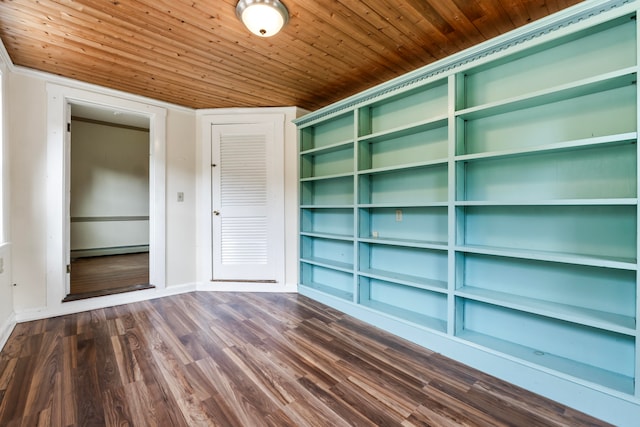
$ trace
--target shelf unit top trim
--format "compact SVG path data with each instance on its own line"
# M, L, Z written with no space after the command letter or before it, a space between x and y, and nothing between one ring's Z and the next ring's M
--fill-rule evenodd
M493 55L535 40L540 39L561 29L583 22L627 5L633 4L636 0L598 0L584 2L509 32L418 69L325 107L293 120L298 127L304 127L322 119L343 114L345 111L413 87L417 87L429 81L439 78L444 78L451 72ZM579 31L582 27L576 26L575 31Z

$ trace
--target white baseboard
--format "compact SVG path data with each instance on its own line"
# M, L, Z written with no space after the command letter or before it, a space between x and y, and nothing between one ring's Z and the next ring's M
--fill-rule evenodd
M0 327L0 350L4 348L4 347L15 327L17 323L15 313L11 313L11 314L3 323Z
M263 292L282 293L293 293L297 292L297 283L290 284L284 283L284 284L269 282L223 282L213 281L211 282L200 282L197 287L197 291L224 292Z
M21 311L16 314L16 320L18 323L77 313L92 310L148 300L195 291L197 287L197 283L181 284L164 288L157 288L147 289L111 295L61 303L53 307L45 307Z
M284 284L257 282L253 283L243 282L198 282L171 286L164 288L154 288L130 292L61 303L51 307L43 307L20 311L15 314L13 321L18 323L77 313L97 309L147 300L196 291L225 292L258 292L291 293L297 292L297 284Z
M42 307L16 312L14 319L14 324L35 320L46 319L50 317L61 316L125 304L197 291L220 292L273 292L290 293L299 291L297 284L259 283L233 282L201 282L199 283L189 283L161 288L144 289L137 291L67 302L62 302L52 307Z
M83 249L71 250L70 253L71 258L77 258L114 255L121 255L128 254L145 252L149 252L149 245L139 245L137 246L127 246L119 247L103 248Z

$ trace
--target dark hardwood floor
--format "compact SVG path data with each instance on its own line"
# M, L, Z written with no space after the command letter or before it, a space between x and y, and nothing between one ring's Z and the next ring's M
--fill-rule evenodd
M67 301L119 293L153 287L149 283L149 252L128 254L101 256L71 259L70 294L64 299Z
M343 426L603 426L607 424L465 366L379 330L307 298L293 294L245 294L197 292L32 322L18 324L0 355L0 426Z

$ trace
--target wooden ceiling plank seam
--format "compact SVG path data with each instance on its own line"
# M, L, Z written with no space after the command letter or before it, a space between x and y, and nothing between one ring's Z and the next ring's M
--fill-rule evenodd
M362 20L354 19L339 13L329 14L323 7L315 7L313 2L302 4L298 9L299 13L302 10L306 11L306 15L310 16L323 18L327 22L332 21L337 22L331 34L327 32L315 30L314 33L324 38L332 39L340 44L344 44L344 40L351 40L363 48L357 51L360 55L370 51L372 53L365 58L374 59L385 69L388 69L394 73L398 73L398 67L402 67L406 60L399 55L392 46L390 47L382 39L375 27L363 25ZM304 29L313 28L310 25L301 25L300 28ZM411 66L403 69L403 73L411 70ZM336 38L335 34L339 34L342 38ZM298 18L305 22L304 18ZM390 67L390 63L393 63L393 67Z
M301 54L308 58L315 58L315 55L309 55L308 46L305 51L300 51L294 55L282 61L283 65L291 66L298 62ZM265 39L256 38L243 29L244 36L258 51L269 52L273 49L263 50L258 43L268 43ZM355 67L361 64L362 60L353 59L348 55L343 55L340 57L344 60L339 63L344 63L347 67L346 72L350 72ZM341 44L341 40L335 38L335 33L333 34L324 34L323 39L327 40L324 44L328 47L333 47L334 51L341 52L335 48L336 44ZM316 64L328 71L334 71L326 67L327 62L322 58L327 55L327 50L322 50L318 48L318 43L312 45L322 57L318 56L319 62ZM379 57L372 57L380 66L384 66L384 61L380 61ZM288 30L286 27L278 37L285 37ZM274 55L264 54L266 59L273 60ZM300 28L308 28L308 25L304 25ZM195 26L195 21L190 23ZM239 34L242 40L243 34ZM280 52L276 54L280 57ZM337 56L335 53L331 56ZM289 25L295 25L291 23Z
M421 43L424 39L429 40L437 38L442 42L447 40L432 26L420 26L420 19L406 23L410 20L401 19L397 16L393 19L388 18L389 12L398 11L397 5L390 5L383 1L368 1L368 3L340 1L346 7L350 7L354 14L359 15L364 12L367 16L376 18L376 22L387 25L387 31L379 28L379 32L390 40L389 42L398 46L400 37L404 42L400 46L407 50L407 57L422 57L427 56L427 63L432 62L443 57L443 54L434 53L434 51L440 51L437 41ZM423 30L422 34L415 31L418 29ZM360 8L363 12L359 12L354 8ZM412 16L419 17L418 13ZM415 70L415 65L410 68Z
M441 16L443 15L453 17L448 22L455 32L455 34L460 36L460 48L465 48L470 47L484 41L484 39L473 23L466 18L466 17L454 2L442 2L435 0L431 0L426 3L432 6L435 12Z
M231 72L232 71L228 72L231 73Z
M135 70L135 74L142 76L146 75L147 77L144 81L152 80L156 87L165 85L162 80L158 80L155 74L149 73L146 68L142 68ZM106 71L103 78L108 81L114 81L119 83L128 81L127 76L121 76L117 79L113 80L114 74L117 76L117 66L112 70ZM229 87L221 84L207 81L209 82L203 82L200 90L191 90L195 94L201 94L203 90L209 89L218 85L222 89L229 90ZM89 69L86 75L91 76L97 76L97 71L95 67L87 67L86 59L77 64L79 69L81 67ZM174 82L168 81L166 87L172 86L180 89L181 92L189 92L191 89L185 89L180 80ZM247 99L261 97L256 94L265 93L267 91L252 89L253 91ZM275 92L274 91L264 100L272 99ZM42 60L42 56L41 55L34 57L38 62ZM72 59L66 59L65 63L76 62ZM56 46L51 46L47 49L56 49ZM56 68L60 68L60 64L56 64ZM57 72L51 71L55 74L61 74ZM236 92L236 97L237 95L243 92ZM155 87L150 88L154 91Z
M458 51L580 2L576 0L369 0L363 2L340 0L286 0L292 20L275 38L261 39L249 33L235 15L236 0L37 0L0 0L0 33L15 64L192 108L295 105L311 110L325 106L419 68Z
M238 97L222 97L213 93L206 94L206 98L202 98L203 92L196 92L193 97L179 96L173 94L178 93L183 94L187 91L182 90L185 86L181 86L175 89L163 90L159 85L150 91L141 92L137 90L136 86L129 86L119 82L118 86L106 86L118 90L135 94L140 94L149 98L191 108L212 108L211 105L218 105L221 107L237 107L240 105L253 106L257 105L266 106L274 106L274 99L257 101L257 97L245 97L243 103L238 103ZM72 75L68 73L61 74L59 73L53 73L64 77L73 78L92 84L96 84L105 87L105 85L92 80L95 74L90 74L83 76L69 77Z
M255 80L259 81L262 80L265 84L269 83L273 83L274 79L262 79L258 78ZM298 78L294 81L290 81L290 83L295 84L299 83L300 79ZM278 79L275 81L282 81L282 74L278 74ZM233 70L229 70L229 75L233 74ZM131 43L128 43L124 45L127 46L131 45ZM209 64L206 65L210 66ZM148 58L151 59L153 58ZM302 77L304 76L299 76Z
M471 20L474 24L483 35L488 39L493 38L512 30L516 28L516 26L507 12L502 5L502 3L494 0L479 0L477 1L479 8L483 10L483 15Z
M506 32L515 28L506 14L501 7L499 2L490 2L489 9L487 9L487 5L480 0L466 1L468 0L452 0L464 16L470 21L486 41L501 34L501 32L495 25L496 20L488 19L495 16L499 17L498 22L507 22L508 24L504 26L502 32Z
M378 80L375 80L373 83L375 84L380 83L385 80L376 79ZM393 77L395 76L390 76Z
M522 0L529 16L530 22L537 20L554 12L550 4L547 0Z
M190 88L185 88L181 85L175 84L169 84L161 82L156 82L156 84L150 89L155 92L162 93L165 88L178 87L182 90L180 93L192 93L196 95L201 95L200 91ZM96 70L95 72L89 73L85 73L83 76L89 79L93 76L98 76L103 78L101 79L107 81L114 78L115 76L107 72ZM77 68L74 68L73 63L68 64L58 64L57 66L62 69L67 69L74 71L73 75L77 75ZM128 85L124 79L118 80L119 85L134 88L139 88L139 86L132 85ZM39 60L35 57L35 61ZM102 77L98 75L103 74Z
M531 21L530 17L522 0L503 0L505 9L508 10L512 21L517 27L525 25Z
M446 57L466 47L466 42L457 41L451 37L458 34L455 29L447 19L443 18L439 12L427 1L421 0L406 0L407 7L411 8L418 15L423 17L424 22L431 28L430 33L442 37L437 41L442 52L441 57Z
M247 60L251 56L255 57L256 56L261 57L268 61L272 61L273 57L261 55L256 55L256 51L242 49L237 51L239 55L236 61L238 67L246 66ZM211 33L204 31L199 34L192 33L196 39L202 39L210 37ZM264 74L264 70L269 68L268 63L262 61L257 64L261 70L262 74ZM271 76L273 78L281 78L282 74L278 72L274 72ZM317 66L326 67L326 61L318 61ZM281 64L290 67L291 62ZM292 60L299 59L299 55L290 59ZM174 43L180 43L173 39L169 39ZM343 72L347 72L348 70L344 68ZM174 34L179 34L178 32L174 32ZM224 53L228 54L228 50ZM201 55L205 55L204 51ZM189 46L185 45L185 48ZM248 61L252 63L254 61ZM354 65L358 64L354 62ZM228 57L224 59L228 59Z
M300 5L294 5L296 13L292 17L290 23L277 37L286 36L290 33L289 26L294 26L296 21L301 21L301 25L297 25L298 28L306 29L314 27L306 24L314 23L321 14L326 12L327 8L314 9L310 14L303 14L300 13L304 6L311 6L314 4L302 2ZM326 32L321 35L329 41L324 44L330 48L335 49L336 41L338 46L344 41L334 35L338 33L345 37L351 38L356 41L351 35L358 32L353 32L351 23L347 22L347 25L340 28L340 29L333 27L331 32ZM379 61L380 56L378 52L372 51L367 58L378 61L381 67L387 67L386 61ZM248 31L243 29L244 33L246 34L244 38L253 42L265 41L269 39L257 39L251 35ZM232 19L237 19L235 16L235 6L229 9L232 13ZM310 22L304 20L303 16L312 16L314 19ZM307 31L307 34L317 34L317 29L312 31ZM347 28L349 31L342 31L341 28ZM342 58L349 58L349 55L343 55ZM159 0L167 4L168 0ZM327 22L331 20L329 15ZM366 43L357 42L363 45ZM403 58L397 58L401 60ZM369 42L371 41L367 38Z
M133 71L140 73L142 70L151 76L155 76L155 82L159 82L158 75L165 75L164 71L169 71L168 76L178 74L189 77L189 73L183 72L180 74L171 69L166 70L162 69L157 69L162 73L153 73L152 71L157 68L150 64L144 63L140 63L143 67L128 67ZM87 67L89 64L86 58L94 58L100 60L102 59L102 51L86 45L79 45L73 50L85 56L82 63ZM239 87L233 87L239 84L246 87L246 83L256 83L254 82L242 82L228 77L222 78L215 76L216 79L225 81L220 83L220 86L224 85L227 89L242 91ZM262 88L267 89L273 92L279 91L283 93L287 93L290 97L292 95L291 90L285 86L281 86L286 90L280 91L280 87L267 87L263 86ZM67 47L76 46L75 42L64 38L64 45ZM120 68L120 61L114 61L111 63L115 66L111 69L111 73ZM52 45L46 47L48 51L47 55L51 54ZM55 42L55 37L52 32L48 35ZM125 60L129 57L123 57L119 59ZM197 75L193 75L194 80L196 80ZM100 68L92 66L92 69ZM64 49L64 47L56 45L57 46ZM251 84L250 87L256 86Z

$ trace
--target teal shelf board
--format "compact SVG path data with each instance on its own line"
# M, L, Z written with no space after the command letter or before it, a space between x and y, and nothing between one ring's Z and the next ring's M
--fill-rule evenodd
M382 238L378 237L378 238L367 237L363 238L358 238L358 242L363 243L370 243L388 245L395 246L399 246L419 248L441 250L448 250L448 246L446 242L433 242L421 240L405 239Z
M359 275L367 277L396 283L416 288L442 293L447 293L448 282L444 281L432 279L424 277L410 275L378 269L367 268L357 271Z
M310 237L327 239L345 241L353 241L353 235L340 234L332 233L325 233L309 231L301 231L300 234L302 236Z
M325 204L327 205L320 204L314 205L301 205L300 208L303 209L353 209L354 205L336 205L329 203Z
M473 253L506 257L554 262L581 265L611 268L616 269L637 271L637 264L635 259L622 258L554 252L529 250L525 249L517 249L493 247L474 245L466 245L462 246L456 246L454 249L459 252Z
M464 330L456 335L462 339L494 351L508 355L527 362L547 368L562 374L628 394L633 395L634 391L634 378L625 376L620 374L555 355L503 340L484 334L469 330Z
M361 170L356 173L359 175L371 175L392 172L396 171L430 167L433 166L439 166L448 164L448 159L444 158L445 159L436 159L428 161L422 162L406 163L401 165L384 167L372 169Z
M316 257L306 257L300 258L300 262L301 262L322 267L330 268L330 269L343 271L349 273L353 273L354 269L353 264L346 263L324 258Z
M321 176L309 177L304 178L300 178L300 182L320 181L324 180L328 180L338 178L350 177L353 176L353 172L347 172L343 173L335 174Z
M489 160L498 158L519 157L542 154L553 152L572 151L579 149L585 149L611 145L624 145L637 143L638 136L638 132L628 132L626 133L608 135L554 143L515 149L494 151L471 154L458 155L453 158L457 162L463 162Z
M366 300L368 301L361 301L360 305L367 307L375 311L391 316L395 318L444 333L446 333L447 329L446 321L423 314L404 309L388 304L377 301Z
M365 203L361 204L357 204L358 208L368 209L383 208L407 208L418 207L422 208L427 207L447 207L449 204L449 202L443 201L441 202L412 203L409 202L405 203L381 203L367 204Z
M306 204L304 205L300 205L300 209L303 210L310 210L310 209L314 210L319 209L325 210L340 209L353 209L355 205L334 205L330 204L324 205L317 205L313 204L313 205Z
M568 199L546 200L521 200L499 201L456 201L454 206L621 206L638 205L638 198L614 198L608 199L604 199Z
M343 141L338 142L328 145L310 149L299 152L301 156L308 155L326 154L331 152L338 151L351 148L353 145L353 141L352 139Z
M635 66L593 77L535 92L525 95L483 105L466 108L455 113L457 117L467 120L472 120L539 106L587 95L614 89L634 84L637 79Z
M605 312L581 307L525 297L506 293L469 286L465 286L455 291L456 296L522 311L543 316L562 320L631 336L636 336L636 322L634 317Z
M447 126L448 122L448 115L442 115L419 122L391 129L364 135L358 137L358 141L377 142L400 137L431 130Z
M327 285L314 282L308 283L301 283L301 285L332 296L345 300L349 301L353 301L353 293L337 289Z

